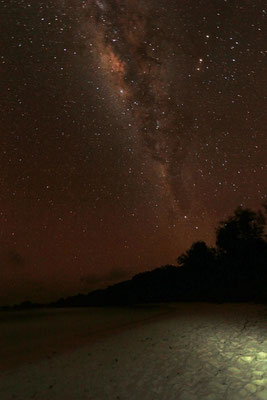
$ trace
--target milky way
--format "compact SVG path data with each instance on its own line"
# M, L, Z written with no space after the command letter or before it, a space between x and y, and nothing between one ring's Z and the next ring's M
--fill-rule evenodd
M178 208L187 209L185 198L186 198L187 189L183 182L181 171L183 158L186 150L183 146L186 132L179 130L179 115L175 101L178 94L174 94L172 86L174 79L176 83L176 90L181 91L185 90L183 83L177 77L186 66L179 64L179 57L182 53L174 53L175 43L173 35L165 31L165 27L168 23L168 16L165 9L158 2L156 10L152 1L108 1L104 2L88 2L84 4L85 21L83 26L85 35L88 39L87 46L93 45L95 54L95 61L104 73L111 96L115 102L121 102L128 116L129 130L132 134L137 133L136 139L150 158L148 162L158 177L159 185L165 194L168 207L174 211ZM177 63L181 70L177 72ZM182 57L180 63L184 63Z
M52 0L1 0L0 5L3 20L1 27L2 46L0 55L2 79L0 190L0 304L30 299L45 300L89 290L131 277L138 272L172 262L196 240L204 240L210 245L214 244L216 225L238 206L258 209L266 198L267 190L266 155L267 144L265 107L266 65L266 42L264 32L266 12L264 1L236 0Z

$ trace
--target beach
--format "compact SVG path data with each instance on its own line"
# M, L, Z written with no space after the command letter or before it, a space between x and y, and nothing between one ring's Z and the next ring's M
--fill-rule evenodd
M248 304L170 303L172 304L139 305L135 307L115 308L43 309L23 311L2 312L0 316L0 338L1 342L0 359L0 400L20 399L55 400L125 400L129 399L152 400L240 400L267 400L267 364L266 305Z

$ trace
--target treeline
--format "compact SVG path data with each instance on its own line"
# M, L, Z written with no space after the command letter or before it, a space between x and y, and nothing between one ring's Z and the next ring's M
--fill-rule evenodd
M80 306L129 305L138 303L182 301L203 301L216 302L249 301L267 303L267 258L266 223L267 205L265 205L265 215L262 211L255 212L249 209L237 208L232 216L220 223L216 230L216 247L208 247L204 241L195 242L188 251L177 258L178 266L168 265L138 274L131 279L114 285L102 290L97 290L85 295L81 294L57 301L50 305L59 307Z

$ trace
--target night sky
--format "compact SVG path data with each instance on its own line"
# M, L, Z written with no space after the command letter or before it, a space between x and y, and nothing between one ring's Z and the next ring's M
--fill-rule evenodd
M0 305L26 300L46 301L100 287L129 278L139 272L172 262L196 240L205 240L209 246L214 244L215 228L220 220L232 214L239 204L257 210L266 198L267 190L266 150L267 146L265 101L266 71L264 21L266 14L263 1L256 0L0 0L1 20L1 78L0 211Z

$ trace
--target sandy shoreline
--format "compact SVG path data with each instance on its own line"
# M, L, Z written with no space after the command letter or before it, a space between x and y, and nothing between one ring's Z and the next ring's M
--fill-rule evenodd
M2 345L0 348L0 372L14 368L26 364L31 364L34 362L68 352L106 338L111 335L121 332L130 328L151 322L158 319L168 318L168 316L176 311L175 306L161 304L157 305L148 305L125 308L114 307L106 308L91 307L85 308L43 309L9 312L4 312L0 313L0 342Z
M133 309L96 309L90 316L87 309L58 311L45 316L33 316L26 312L23 318L2 317L0 338L2 344L5 337L5 348L0 355L0 360L9 360L0 375L0 400L19 399L24 400L32 398L42 400L82 399L99 400L105 399L184 400L234 400L267 399L267 363L266 306L261 305L243 304L210 305L193 303L191 304L175 304ZM23 340L19 343L16 337L20 334Z

